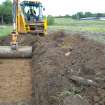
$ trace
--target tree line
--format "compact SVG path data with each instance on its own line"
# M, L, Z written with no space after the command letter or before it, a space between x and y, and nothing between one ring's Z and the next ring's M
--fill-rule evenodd
M105 13L97 13L85 12L86 13L80 12L78 12L70 17L74 18L72 19L78 19L90 17L94 17L98 19L100 17L105 17Z
M8 24L12 23L12 4L11 0L6 0L1 4L0 5L0 24ZM48 16L48 21L49 25L54 23L54 18L67 18L78 19L90 17L94 17L98 18L101 17L105 17L105 13L98 13L84 12L86 13L80 12L75 13L77 14L72 15L58 16L54 17L52 16Z
M97 13L85 12L86 13L80 12L78 12L72 15L68 15L68 14L64 16L56 16L56 18L66 18L79 19L83 18L92 17L98 18L101 17L105 17L105 13Z

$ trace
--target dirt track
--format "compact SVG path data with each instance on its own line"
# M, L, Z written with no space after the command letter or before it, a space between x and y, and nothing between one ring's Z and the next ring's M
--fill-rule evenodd
M23 37L19 43L23 45L32 45L33 47L32 68L32 75L30 75L29 69L31 70L29 67L28 71L29 75L27 74L28 78L31 78L28 76L32 76L32 81L33 93L32 95L34 100L34 104L37 105L105 105L105 63L104 65L105 59L105 45L96 42L92 40L90 40L80 36L79 34L74 35L70 36L72 35L70 33L66 34L63 32L53 32L47 37L37 37L29 35ZM1 41L2 46L3 45L8 44L9 37ZM26 93L26 94L30 94L25 98L30 97L30 96L31 91ZM29 62L28 60L28 66L30 63ZM28 85L29 83L30 82L26 83ZM25 63L27 64L27 60ZM21 64L23 63L25 62L21 62ZM82 82L81 80L82 77ZM22 100L22 95L21 98Z

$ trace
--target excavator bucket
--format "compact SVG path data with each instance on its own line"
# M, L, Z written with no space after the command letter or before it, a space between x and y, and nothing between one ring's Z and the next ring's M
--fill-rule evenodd
M11 49L11 46L0 46L0 58L28 58L32 57L32 47L30 46L18 46L20 47L16 50Z

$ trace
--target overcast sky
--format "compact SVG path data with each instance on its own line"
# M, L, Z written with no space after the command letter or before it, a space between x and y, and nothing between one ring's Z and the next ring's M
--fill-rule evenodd
M82 12L89 11L94 13L98 12L103 13L105 13L105 0L40 0L43 1L44 5L46 9L46 13L52 15L63 15L67 14L71 15L79 11L84 11ZM6 0L0 0L0 2L4 1Z

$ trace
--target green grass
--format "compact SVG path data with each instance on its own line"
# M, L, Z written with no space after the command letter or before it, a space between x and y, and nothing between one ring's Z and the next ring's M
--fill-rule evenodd
M92 39L94 40L105 44L105 21L103 20L75 20L68 18L55 18L55 22L52 26L48 26L48 29L51 30L64 30L68 32L75 32L73 33L77 32L75 33L81 32L79 33L83 32L85 34L81 34L84 36L90 38L88 39Z
M95 20L91 21L93 20L88 21L84 20L78 21L80 20L74 20L70 18L55 18L55 22L54 25L50 26L48 26L48 29L51 30L61 30L61 29L66 31L66 29L69 33L69 31L72 32L85 32L90 33L88 32L97 33L103 33L101 34L89 34L85 36L88 37L92 39L94 39L100 42L104 42L105 44L105 21L97 20ZM3 37L9 35L12 31L12 26L0 26L0 37Z
M61 29L70 31L79 32L77 31L82 32L86 31L93 32L100 32L104 33L105 31L105 21L93 20L92 22L91 20L89 21L84 20L78 21L80 20L74 20L70 18L55 18L55 20L54 25L50 26L48 26L48 29L54 30L58 30ZM12 26L0 26L0 37L6 36L11 33L12 29Z
M0 26L0 37L4 37L9 35L12 31L12 26Z
M75 20L68 18L55 18L55 22L53 26L49 26L49 29L54 29L52 30L61 29L72 31L81 31L79 32L83 31L96 32L105 32L105 21L99 20Z

